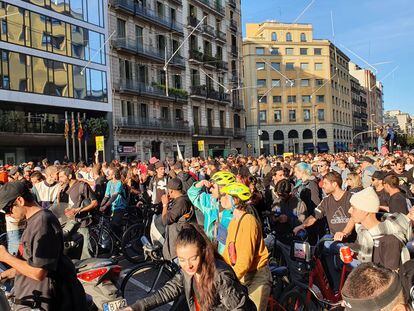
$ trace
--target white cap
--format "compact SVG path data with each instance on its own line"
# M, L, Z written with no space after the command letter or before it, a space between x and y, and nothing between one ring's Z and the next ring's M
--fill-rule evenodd
M373 188L372 187L368 187L363 190L352 195L350 202L350 203L354 209L355 208L359 210L371 213L377 213L379 210L380 202L377 194Z

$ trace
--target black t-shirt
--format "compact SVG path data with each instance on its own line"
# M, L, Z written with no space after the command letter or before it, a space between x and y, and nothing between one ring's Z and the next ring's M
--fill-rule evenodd
M98 201L99 202L101 202L103 199L105 195L107 181L105 176L99 176L95 181L95 194Z
M350 219L349 209L350 207L350 200L352 196L352 193L345 191L341 198L337 202L332 194L322 200L322 201L316 209L315 207L315 218L320 219L326 217L331 234L343 231Z
M41 299L50 303L42 302L40 310L53 310L50 304L54 301L53 290L53 282L49 275L56 273L58 266L58 262L63 250L63 240L61 227L56 217L48 210L42 209L27 220L27 226L23 233L19 250L18 258L26 261L30 266L47 270L48 274L43 281L37 281L21 274L16 275L14 287L16 298L33 303L34 296L40 296ZM16 310L29 310L31 309L23 305L18 305Z
M389 202L390 198L389 194L383 189L384 190L378 191L376 192L380 201L380 206L389 206Z
M166 216L166 225L171 225L169 224L175 223L185 214L190 212L192 205L192 204L187 195L182 196L175 199L169 204Z
M399 213L408 214L407 203L406 197L400 192L398 192L396 193L390 197L389 202L389 212L392 213Z
M395 270L399 268L401 261L401 253L402 245L400 241L396 237L392 235L386 235L374 240L374 244L372 262L375 264L380 265L391 270Z

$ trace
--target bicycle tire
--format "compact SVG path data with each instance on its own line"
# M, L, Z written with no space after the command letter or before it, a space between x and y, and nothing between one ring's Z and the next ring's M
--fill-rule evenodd
M90 230L90 236L89 240L90 242L89 251L94 258L103 257L108 257L113 254L114 246L114 241L112 236L110 232L107 228L102 228L101 233L101 239L99 239L100 228L96 227L91 227ZM100 240L102 241L99 243L97 242Z
M127 260L133 263L139 263L144 261L145 259L143 250L143 246L141 242L141 237L144 235L145 227L143 223L139 223L131 226L126 230L122 237L121 247L123 254Z
M280 300L280 305L287 311L312 311L317 310L313 303L307 304L306 301L306 291L304 291L295 287L293 287L285 292L281 297Z
M174 275L162 262L158 263L154 262L145 262L140 264L126 274L122 281L120 288L122 296L127 300L129 306L138 300L147 297L150 293L155 291L164 286L166 282L172 279Z

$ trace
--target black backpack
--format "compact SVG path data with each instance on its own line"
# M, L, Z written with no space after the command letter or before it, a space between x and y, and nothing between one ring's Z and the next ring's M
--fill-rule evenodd
M412 259L406 262L400 267L399 272L400 281L403 289L404 299L405 297L405 303L412 308L414 308L414 259Z

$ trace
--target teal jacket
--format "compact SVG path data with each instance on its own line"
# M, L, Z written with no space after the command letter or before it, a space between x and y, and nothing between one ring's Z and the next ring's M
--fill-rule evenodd
M219 213L220 207L219 200L214 198L210 193L206 193L202 188L197 188L194 183L193 186L188 189L187 194L192 204L202 212L204 216L204 230L208 237L213 241L218 241L218 251L220 254L224 254L226 240L227 236L227 230L230 222L233 217L233 210L224 210ZM216 230L216 223L219 219L219 223ZM217 230L218 234L215 234Z

